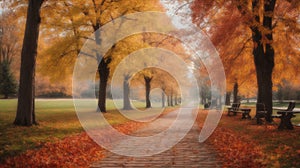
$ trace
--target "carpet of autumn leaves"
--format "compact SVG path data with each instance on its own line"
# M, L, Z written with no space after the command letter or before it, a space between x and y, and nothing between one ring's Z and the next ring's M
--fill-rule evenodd
M223 167L249 167L253 168L258 167L256 168L267 166L264 162L266 158L266 157L263 152L262 148L249 139L245 138L246 137L235 135L237 134L228 129L222 128L217 128L214 133L209 139L209 143L214 146L223 164Z
M277 125L263 125L259 126L255 124L250 120L241 120L240 116L230 117L223 115L219 125L215 130L211 137L207 141L216 151L219 156L218 158L222 163L222 167L249 167L253 168L260 167L297 167L300 163L300 150L299 136L300 128L296 128L292 131L277 131ZM20 155L6 159L4 163L0 167L88 167L92 162L100 160L105 156L105 150L98 145L85 133L78 134L72 135L61 140L55 139L51 142L40 144L39 148L32 150L28 150ZM120 125L114 126L117 130L126 134L129 134L134 131L145 125L145 123L131 122L127 122ZM201 128L207 112L204 110L199 113L197 120ZM104 132L106 136L110 132Z
M94 161L99 160L104 157L105 150L98 145L84 132L79 134L70 136L65 138L61 140L54 140L54 142L48 142L44 144L41 144L41 148L34 150L29 150L22 154L18 156L12 158L8 158L0 167L46 167L44 168L51 167L87 167ZM119 131L128 134L135 130L139 128L143 125L142 123L132 122L128 122L114 127Z
M294 130L288 130L280 131L277 129L279 121L275 121L275 124L269 124L257 125L255 120L241 120L241 116L230 117L226 115L223 115L219 124L212 135L209 138L207 142L213 146L219 156L219 158L222 163L222 167L294 167L298 167L300 164L300 144L299 140L300 134L300 128L296 126ZM201 115L198 115L197 121L198 121L200 127L202 127L205 116L208 111L203 111Z

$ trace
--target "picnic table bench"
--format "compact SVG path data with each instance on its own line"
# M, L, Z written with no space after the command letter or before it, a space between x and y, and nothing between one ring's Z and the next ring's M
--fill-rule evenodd
M295 107L295 102L290 102L288 108L285 110L280 109L282 108L273 108L273 110L280 110L278 111L277 111L277 115L272 115L273 118L280 118L280 123L278 127L279 130L286 129L290 129L290 130L294 129L292 122L291 124L291 120L294 116L295 118L295 114L300 113L300 111L293 111Z
M242 119L251 119L251 118L250 114L251 110L250 108L240 108L240 103L233 103L231 107L227 108L228 110L228 114L226 115L231 116L231 114L232 112L234 116L238 114L236 113L241 113L242 115Z
M300 113L300 111L288 111L284 110L286 111L278 111L277 114L281 115L280 118L281 119L280 123L278 127L279 130L286 129L290 129L290 130L294 129L293 124L291 122L291 118L295 117L295 114Z

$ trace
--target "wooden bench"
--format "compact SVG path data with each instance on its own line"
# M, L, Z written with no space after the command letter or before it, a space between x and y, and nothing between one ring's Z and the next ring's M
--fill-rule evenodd
M287 109L285 110L284 110L280 108L273 108L273 110L286 111L293 111L293 110L295 107L296 103L294 102L289 102L289 105ZM272 118L281 118L282 115L280 114L276 114L278 115L272 115Z
M286 111L278 111L277 114L281 115L280 118L281 119L280 123L278 127L279 130L286 129L290 129L290 130L294 129L294 128L291 122L291 118L296 117L295 114L300 114L300 111L288 111L284 110Z
M242 115L242 119L251 119L250 113L251 111L251 109L247 108L240 108L240 103L233 103L231 107L228 108L228 116L232 116L231 115L232 112L234 116L238 114L236 113L241 113Z
M226 115L231 116L231 113L233 113L233 115L237 115L236 114L239 109L240 105L240 103L232 103L231 107L229 107L227 108L228 112L228 114Z
M277 111L277 115L272 115L272 118L280 118L280 123L278 127L279 130L286 129L291 129L292 131L293 127L293 126L291 122L291 118L296 117L295 114L299 114L300 112L300 111L293 111L295 107L296 103L294 102L290 102L288 108L286 110L278 109L274 108L274 110L280 110L278 111Z

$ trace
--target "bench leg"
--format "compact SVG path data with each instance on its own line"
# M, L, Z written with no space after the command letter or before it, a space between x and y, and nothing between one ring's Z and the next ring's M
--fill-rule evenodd
M256 116L257 122L258 126L259 125L263 124L263 121L260 117Z
M246 119L246 113L242 113L242 119Z
M292 124L291 121L292 116L291 115L287 115L283 114L280 119L281 119L280 124L278 128L279 130L286 129L284 128L291 130L293 130L294 129Z
M246 119L251 119L251 117L249 113L251 112L248 112L244 115L246 115Z

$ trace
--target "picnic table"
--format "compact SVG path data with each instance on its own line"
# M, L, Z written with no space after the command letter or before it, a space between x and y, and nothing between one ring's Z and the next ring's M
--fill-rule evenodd
M280 115L279 119L280 118L281 119L280 122L278 129L282 130L283 129L290 129L290 130L294 129L294 128L291 122L291 118L295 117L295 114L300 113L300 111L296 111L290 110L292 111L283 110L285 111L279 111L276 113Z

